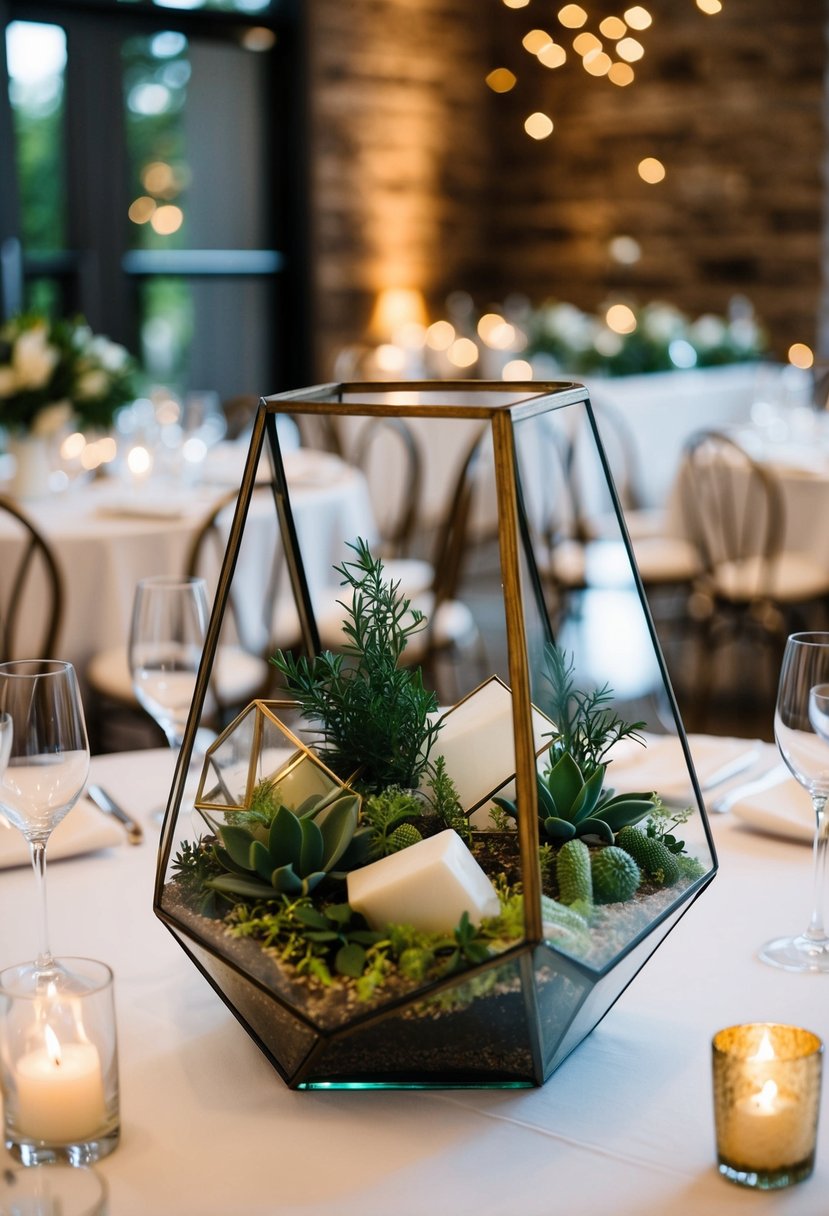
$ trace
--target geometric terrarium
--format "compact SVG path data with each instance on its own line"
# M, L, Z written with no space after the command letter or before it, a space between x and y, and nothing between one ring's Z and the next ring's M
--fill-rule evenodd
M163 829L154 909L287 1083L296 1088L540 1086L593 1028L717 871L715 854L686 740L586 391L572 384L429 383L327 385L262 400L216 590L202 665ZM237 708L199 759L193 749L218 655L230 624L245 616L268 622L260 649L273 660L273 694ZM395 489L406 483L391 446L371 471L355 467L368 435L393 443L405 429L409 455L421 456L418 531L407 553L384 550ZM595 546L585 543L582 513L591 502L612 514ZM185 793L191 761L201 768L196 794ZM324 524L319 504L336 503Z

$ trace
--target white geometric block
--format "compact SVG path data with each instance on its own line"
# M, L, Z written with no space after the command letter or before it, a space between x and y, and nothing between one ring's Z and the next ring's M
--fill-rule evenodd
M499 914L500 903L496 890L459 835L450 828L442 832L351 872L347 876L348 904L363 915L372 929L381 930L389 923L408 924L423 932L452 932L466 910L473 924Z

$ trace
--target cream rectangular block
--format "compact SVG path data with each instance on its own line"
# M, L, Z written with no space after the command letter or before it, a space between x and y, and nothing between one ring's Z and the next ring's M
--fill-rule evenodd
M382 930L388 923L405 923L425 932L452 932L466 911L473 924L499 913L500 902L494 887L461 838L454 830L449 829L349 873L347 877L348 903L362 914L373 929Z

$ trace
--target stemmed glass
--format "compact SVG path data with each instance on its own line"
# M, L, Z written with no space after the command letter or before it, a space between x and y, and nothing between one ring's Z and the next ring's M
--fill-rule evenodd
M790 971L805 972L829 972L829 937L826 932L823 913L829 831L826 804L829 797L829 632L807 632L794 634L787 640L781 671L775 714L775 739L783 760L798 782L806 788L811 796L816 822L813 850L814 895L811 919L805 931L797 936L774 939L762 947L760 957L763 961Z
M158 576L141 580L136 587L129 643L129 663L134 691L140 704L156 721L164 732L171 748L178 749L182 744L188 715L193 698L208 623L208 608L205 579L195 577L185 578Z
M47 972L55 967L49 944L46 893L46 846L53 830L72 808L85 788L89 765L89 749L82 706L75 670L70 663L52 660L23 660L0 664L0 754L8 757L4 771L0 771L0 807L9 822L23 834L29 844L38 892L39 920L39 950L35 968Z

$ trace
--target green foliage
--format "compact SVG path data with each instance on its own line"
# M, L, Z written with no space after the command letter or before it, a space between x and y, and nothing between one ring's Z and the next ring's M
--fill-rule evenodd
M304 937L307 942L326 946L328 951L335 951L333 961L334 969L339 975L357 978L365 971L367 955L366 947L377 944L384 937L381 933L370 930L362 917L346 903L327 905L323 910L303 903L295 909L296 918L304 928Z
M590 915L592 911L592 905L580 905L566 906L562 903L542 895L541 900L541 909L545 939L554 941L566 949L581 953L585 952L590 947Z
M625 827L617 835L617 844L631 855L648 878L662 886L671 886L679 880L680 872L677 858L661 840L648 835L634 827Z
M549 691L550 715L557 728L551 734L551 767L565 753L575 761L587 781L601 765L607 753L614 744L628 736L645 745L638 733L644 726L645 722L627 724L609 707L613 693L607 684L589 692L577 690L574 681L575 661L556 646L548 644L545 648L546 669L543 677Z
M337 863L347 868L346 852L354 843L358 822L359 798L352 793L334 798L309 798L295 811L280 803L268 823L263 822L261 808L251 812L248 822L239 822L243 814L236 813L234 823L218 824L204 814L219 839L211 851L224 872L209 880L206 885L212 890L246 899L268 899L279 893L293 895L310 893L328 876L343 877L344 869L336 870Z
M646 829L648 836L661 841L672 853L679 855L685 851L685 842L676 838L672 830L686 823L694 813L690 806L678 811L667 808L661 800L657 800L654 806L651 810Z
M345 613L344 632L348 640L340 655L327 651L310 660L279 651L272 661L300 706L303 716L322 732L321 756L333 771L346 778L358 770L362 786L371 792L393 785L416 787L428 761L429 752L440 728L430 717L437 708L435 695L424 688L420 669L398 666L410 636L423 628L426 618L399 594L399 583L383 581L383 562L373 557L365 541L359 539L352 547L357 559L335 568L353 594L340 601Z
M616 795L604 786L607 767L604 757L615 743L627 737L643 742L637 733L645 723L626 724L608 705L612 695L608 686L586 693L575 689L573 660L554 646L545 647L546 670L543 676L549 688L550 713L555 724L546 772L537 773L538 813L543 836L555 842L568 840L578 836L593 836L611 845L619 828L639 821L655 807L656 796L646 792ZM492 800L507 816L518 817L514 801L497 797Z
M193 903L203 915L216 915L218 911L217 893L209 888L208 884L220 871L220 867L211 850L205 848L200 841L195 844L185 840L172 861L172 870L186 900Z
M591 860L594 898L597 904L613 903L626 901L634 895L641 882L641 875L638 865L630 855L618 846L610 845L594 853Z
M422 815L422 804L416 795L397 786L389 786L385 790L367 797L363 804L363 820L369 835L369 858L373 860L390 854L421 840L423 836L413 823Z
M445 757L438 755L428 771L427 784L432 794L431 803L433 811L444 827L456 831L467 844L471 843L472 831L468 819L463 810L455 784L447 771Z
M556 861L556 876L561 904L570 905L579 902L589 906L592 902L593 894L590 855L588 848L581 840L573 839L566 842L559 851Z

